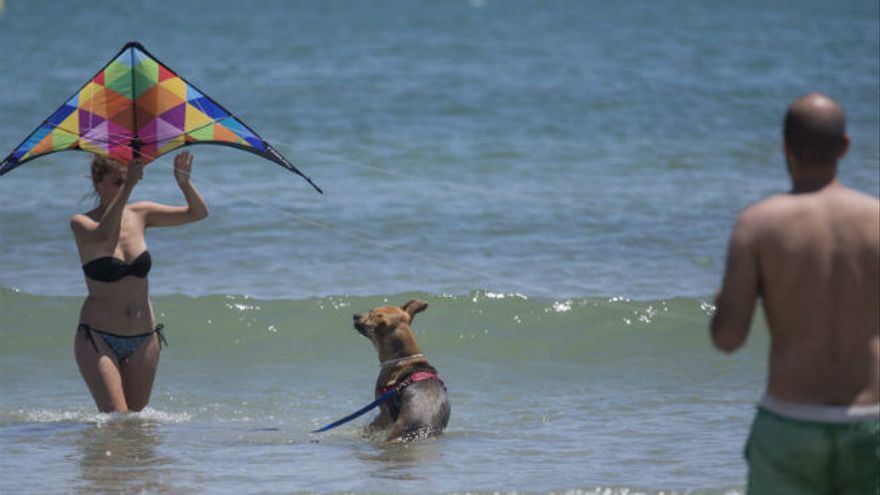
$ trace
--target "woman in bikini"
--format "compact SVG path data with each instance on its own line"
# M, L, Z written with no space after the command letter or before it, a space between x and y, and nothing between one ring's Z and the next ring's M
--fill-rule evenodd
M100 412L141 411L148 403L159 359L160 344L164 341L161 325L157 325L148 295L147 274L152 266L145 239L145 228L180 225L204 219L209 214L205 202L189 180L193 157L189 152L181 152L174 159L174 176L186 200L187 206L169 206L146 201L128 204L129 195L143 175L143 165L135 160L127 166L117 164L103 157L95 156L91 165L92 182L100 202L94 210L71 217L71 225L85 276L88 294L81 309L74 345L77 364Z

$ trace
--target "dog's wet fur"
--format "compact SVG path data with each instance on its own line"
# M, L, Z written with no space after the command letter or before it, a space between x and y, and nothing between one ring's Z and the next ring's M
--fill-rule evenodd
M383 390L404 380L415 372L436 372L425 356L415 356L422 353L410 325L415 315L425 310L429 304L419 300L410 300L401 307L387 306L374 308L367 313L353 315L355 329L372 342L378 353L380 363L413 356L382 367L375 386L375 398L380 397ZM388 429L385 440L389 442L403 442L440 435L447 425L451 411L445 386L439 380L430 379L415 382L405 387L402 391L380 405L380 412L367 428L367 433Z

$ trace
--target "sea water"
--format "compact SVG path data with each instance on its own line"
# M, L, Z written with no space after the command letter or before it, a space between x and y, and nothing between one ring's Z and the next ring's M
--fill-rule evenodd
M766 329L759 313L745 348L729 357L712 350L706 330L723 265L727 235L737 213L749 203L788 188L779 129L786 104L804 92L818 90L838 98L847 110L852 146L839 171L843 183L872 195L880 194L880 25L877 2L540 2L534 1L208 2L12 1L0 13L0 156L7 154L132 38L243 120L325 190L320 196L300 178L261 158L231 148L196 146L193 180L208 202L212 216L198 224L147 231L154 265L149 277L154 306L168 337L149 408L138 414L98 415L73 361L72 340L85 288L68 222L71 215L92 208L87 154L59 153L31 162L0 178L0 493L742 493L746 473L741 451L765 377ZM453 416L444 437L409 446L388 446L360 435L371 413L326 434L308 432L370 403L379 363L371 345L351 328L351 313L421 297L431 306L413 322L417 338L449 388ZM168 155L149 165L132 199L180 204Z

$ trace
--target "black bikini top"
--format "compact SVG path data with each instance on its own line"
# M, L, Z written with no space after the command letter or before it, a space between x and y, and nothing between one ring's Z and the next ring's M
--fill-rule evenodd
M145 278L150 271L152 262L151 257L148 251L144 251L130 263L126 263L118 258L111 256L100 257L92 260L82 266L85 276L93 280L104 282L115 282L129 275L141 278Z

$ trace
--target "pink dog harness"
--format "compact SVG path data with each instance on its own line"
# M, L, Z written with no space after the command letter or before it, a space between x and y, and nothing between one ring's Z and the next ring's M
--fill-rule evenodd
M385 388L381 391L380 395L384 395L389 392L394 391L398 392L410 385L417 382L427 380L434 379L438 381L445 390L446 388L445 384L440 378L437 373L426 371L420 371L411 374L404 379Z

